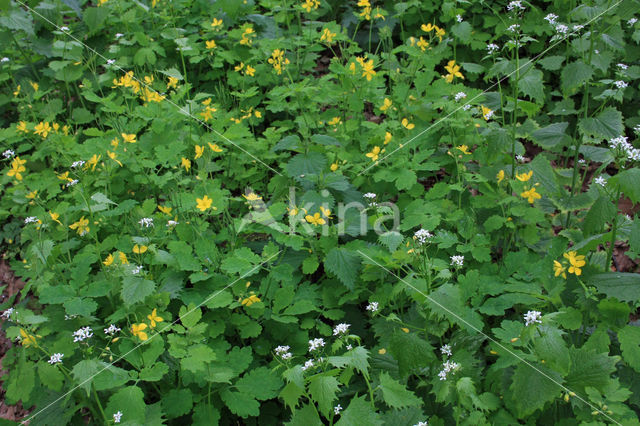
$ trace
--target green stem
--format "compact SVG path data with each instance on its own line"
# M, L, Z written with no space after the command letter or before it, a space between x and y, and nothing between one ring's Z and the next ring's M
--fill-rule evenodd
M609 270L611 265L612 259L613 249L615 244L617 231L618 216L620 196L620 189L616 193L616 209L611 232L611 236L610 245L607 252L607 270Z

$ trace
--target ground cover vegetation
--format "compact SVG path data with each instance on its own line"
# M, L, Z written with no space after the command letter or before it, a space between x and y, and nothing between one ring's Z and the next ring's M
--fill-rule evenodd
M23 404L30 424L265 424L319 425L638 424L640 402L640 330L638 326L640 223L634 208L640 200L639 142L640 4L637 0L539 1L347 1L56 0L0 1L1 251L26 287L0 304L3 332L16 343L3 357L5 404Z

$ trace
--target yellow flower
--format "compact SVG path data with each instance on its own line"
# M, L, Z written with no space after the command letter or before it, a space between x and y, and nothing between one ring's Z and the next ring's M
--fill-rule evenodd
M331 219L332 218L331 213L332 212L328 209L326 209L322 206L319 207L323 215L329 219Z
M336 33L332 33L328 28L324 28L320 39L321 42L332 43L333 41L333 39L336 35Z
M262 197L253 192L252 192L247 195L242 195L247 201L252 202L262 199Z
M520 174L516 173L515 176L517 180L524 182L529 181L532 176L533 172L531 169L528 173L524 173Z
M84 216L82 216L79 220L71 225L69 225L69 228L76 231L80 236L82 236L89 232L90 228L88 227L89 221L89 220L84 218Z
M28 133L27 124L26 122L22 121L20 121L16 126L16 130L26 133Z
M61 225L63 224L59 221L60 214L50 211L49 212L51 219Z
M422 24L421 29L422 31L426 32L430 32L436 28L430 23L427 24Z
M407 118L403 118L401 122L403 127L404 127L409 130L411 130L415 128L415 124L409 122Z
M204 43L206 44L206 49L211 50L217 47L215 40L208 40Z
M368 60L370 61L364 62L362 64L363 72L362 77L366 77L367 81L371 81L372 77L376 75L376 71L374 69L374 64L373 60Z
M249 65L248 64L245 70L244 74L250 76L254 76L255 74L255 68L254 68Z
M157 321L158 322L162 322L164 321L163 318L158 316L157 313L157 309L154 308L151 314L146 317L150 320L150 327L155 329Z
M121 135L124 141L130 143L135 143L136 141L136 136L135 134L131 134L121 133Z
M177 88L177 85L179 81L177 78L172 77L168 77L167 89L173 88Z
M271 64L278 75L281 75L284 68L284 65L288 65L290 63L289 59L284 57L286 51L279 49L275 49L272 53L271 59L270 57L267 62Z
M379 146L374 146L374 147L371 152L367 153L366 156L367 157L371 158L374 162L378 160L381 150Z
M196 152L195 159L201 158L200 157L203 155L205 148L204 146L196 145L195 148L195 154Z
M109 254L102 263L106 266L110 266L113 264L114 260L114 258L112 254Z
M483 119L484 118L487 121L492 117L493 113L494 112L490 109L484 106L481 106Z
M36 336L34 335L28 334L25 330L21 328L20 330L21 340L21 344L26 347L32 346L37 347L37 343Z
M564 257L569 260L570 265L567 272L574 274L578 276L581 275L582 271L581 267L582 267L586 264L584 255L577 255L577 251L572 251L563 254L563 258Z
M330 166L330 170L332 171L336 171L338 168L338 163L336 162L337 163L332 163Z
M34 199L37 195L38 191L36 190L29 192L25 197L28 199Z
M261 300L259 297L253 294L248 297L242 300L241 304L248 307L255 303L260 302Z
M305 0L301 6L307 13L311 12L312 9L318 9L318 8L320 4L319 0Z
M535 199L541 199L541 194L537 193L535 187L532 188L519 194L523 197L527 199L529 203L533 204Z
M109 157L111 159L117 163L118 163L119 166L122 167L122 163L117 159L117 155L115 152L107 151L107 154Z
M339 125L341 122L341 121L340 117L333 117L327 124L335 126Z
M64 125L66 126L63 126L62 131L63 129L63 133L66 137L66 135L69 135L70 127L68 125Z
M211 26L212 28L217 31L222 27L223 23L222 19L214 18L211 24Z
M424 52L429 45L429 43L421 36L420 36L417 46Z
M165 214L170 215L172 210L172 208L170 207L158 205L157 207L159 211L160 211Z
M309 223L317 226L326 224L325 219L321 218L320 213L315 213L313 216L309 215L305 215L305 220Z
M202 199L196 199L197 204L197 208L201 211L205 211L212 206L212 199L205 195ZM214 207L214 211L218 209Z
M448 63L445 67L445 68L449 73L444 77L447 82L450 83L453 81L454 77L460 77L458 78L464 79L464 77L460 71L460 66L455 64L455 60L452 60L448 62Z
M84 166L85 171L86 170L90 167L92 171L94 171L97 164L101 157L101 155L97 156L95 154L90 158L92 159L88 160Z
M129 262L127 258L125 253L121 252L119 252L119 259L120 263L124 265L125 264L129 264Z
M386 349L384 348L382 348L378 350L378 352L381 356L382 355L386 354Z
M18 157L16 157L12 160L11 164L11 168L7 173L7 175L11 177L15 177L16 180L21 181L23 178L21 173L27 170L24 166L25 163L26 165L26 160L22 160Z
M36 93L39 89L39 84L37 82L33 82L31 81L29 82L32 87Z
M560 275L562 275L562 277L566 279L566 268L559 262L555 260L554 261L554 267L553 265L554 272L554 276L557 277Z
M388 144L391 140L392 139L392 135L391 133L387 131L385 134L384 143L384 145Z
M385 98L383 102L383 105L379 108L382 112L386 112L388 108L392 106L392 102L390 99L386 98Z
M17 89L13 92L14 97L17 97L20 93L21 89L21 85L19 85L15 88Z
M208 144L210 148L213 152L218 152L216 153L223 152L223 151L217 144L213 144L209 142Z
M371 12L372 10L371 5L369 0L359 0L359 1L356 6L362 7L361 13L358 15L364 18L366 20L370 20L371 18Z
M70 183L73 179L69 177L69 173L67 170L67 172L57 175L57 178L64 181L69 181Z
M410 331L408 328L404 327L400 329L402 330L402 331L406 333L409 333Z
M44 140L52 130L51 125L47 122L40 122L39 124L35 126L35 128L34 133L40 135Z
M463 144L455 148L460 151L464 154L469 155L473 154L472 153L468 151L468 146Z
M376 7L374 17L374 19L380 19L385 20L385 17L383 13L383 12L387 13L386 12L378 7Z
M246 45L248 46L252 44L252 37L255 37L255 33L252 27L253 26L248 25L243 31L243 35L242 33L240 43L242 45Z
M154 77L152 76L144 76L144 81L146 85L151 85L153 83L154 79Z
M505 178L505 174L504 170L500 170L496 176L498 183L500 183Z
M181 164L186 170L187 171L189 171L191 167L191 162L189 159L182 157Z
M262 113L260 111L256 110L254 112L255 117L260 118L262 117Z
M437 27L439 26L434 26L435 32L436 30L435 35L439 37L439 41L441 42L443 37L445 34L445 30L441 28Z
M148 337L147 333L143 331L147 328L147 324L143 323L139 323L141 324L133 324L131 330L133 335L139 338L140 340L145 341L149 338Z
M136 243L133 247L132 251L137 254L141 254L145 253L148 249L148 247L144 245L140 246L137 244Z
M54 122L52 124L53 129L55 133L58 133L58 131L60 127L60 125L58 123Z
M119 145L119 141L117 137L115 137L110 143L110 144L114 149L118 147Z

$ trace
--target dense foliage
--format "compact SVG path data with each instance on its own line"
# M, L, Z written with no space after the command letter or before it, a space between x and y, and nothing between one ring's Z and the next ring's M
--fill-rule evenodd
M640 203L639 89L640 59L639 1L449 1L221 0L99 0L94 4L76 0L0 1L1 250L26 285L19 298L3 301L3 331L18 342L4 357L6 403L31 408L30 424L239 424L347 425L484 424L637 424L640 407L640 328L633 322L640 297L640 275L620 268L615 242L634 260L640 251L640 218L620 211L620 200Z

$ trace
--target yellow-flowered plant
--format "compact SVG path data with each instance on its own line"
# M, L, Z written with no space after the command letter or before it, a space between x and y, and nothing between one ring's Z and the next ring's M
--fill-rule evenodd
M275 49L272 53L271 57L268 59L268 63L271 64L276 72L276 74L281 75L283 71L284 67L290 63L289 59L285 58L285 51L280 49Z

